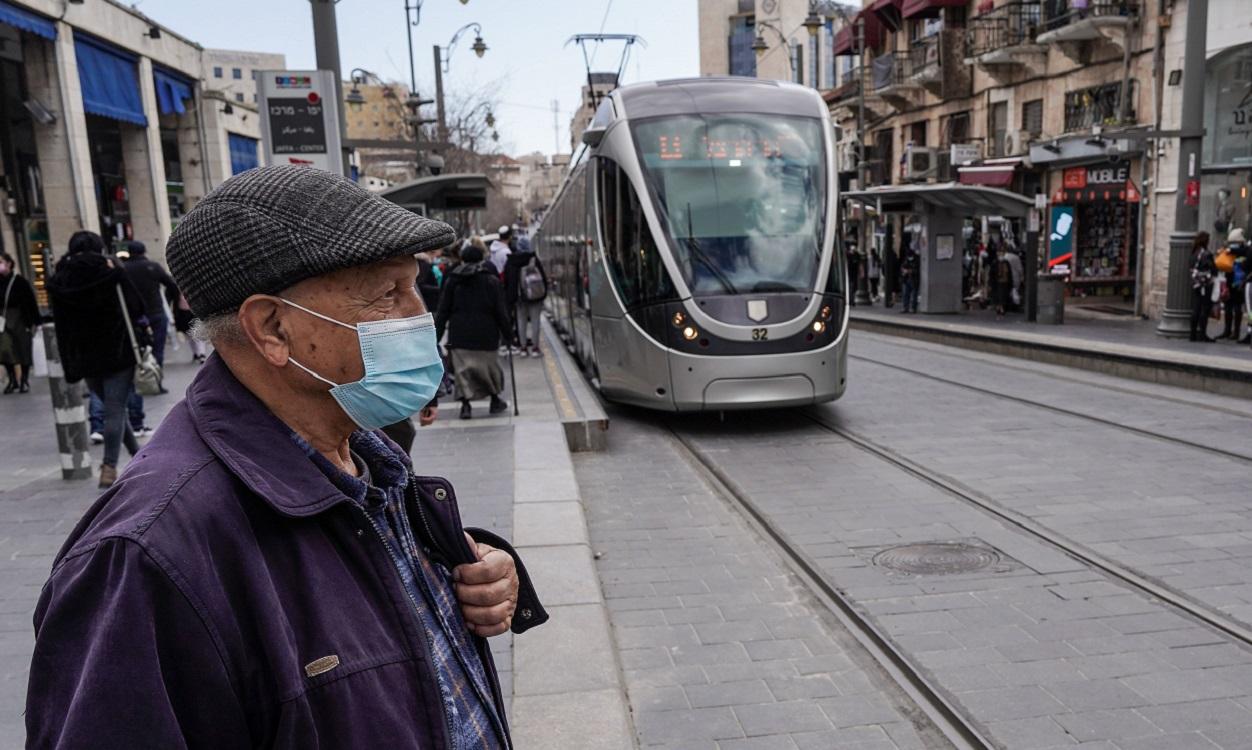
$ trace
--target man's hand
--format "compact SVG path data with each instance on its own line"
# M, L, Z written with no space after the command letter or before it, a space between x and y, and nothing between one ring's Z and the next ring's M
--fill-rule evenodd
M419 424L422 428L432 424L437 420L438 414L438 406L426 406L419 413Z
M477 543L466 534L469 544L476 552L479 561L472 564L462 564L453 569L454 589L468 628L471 632L482 637L490 637L509 631L516 606L519 584L514 561L509 554L488 545Z

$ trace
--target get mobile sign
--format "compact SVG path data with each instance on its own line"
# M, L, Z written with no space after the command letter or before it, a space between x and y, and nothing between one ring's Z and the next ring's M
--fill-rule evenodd
M306 166L343 174L342 156L334 73L330 71L288 71L257 71L258 102L261 116L262 145L268 164Z

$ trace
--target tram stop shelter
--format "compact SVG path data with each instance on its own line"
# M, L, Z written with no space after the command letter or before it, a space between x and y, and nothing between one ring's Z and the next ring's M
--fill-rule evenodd
M1030 198L999 188L950 182L937 184L885 185L841 193L844 200L860 203L882 215L897 214L915 216L926 242L920 248L921 282L918 310L923 313L957 313L962 303L962 261L964 246L963 226L966 217L999 216L1010 218L1026 218L1035 204ZM1034 319L1037 257L1037 232L1030 232L1024 244L1025 304L1029 319Z
M484 210L487 206L487 195L492 183L484 173L459 173L423 177L380 191L379 196L421 215L447 222L461 234L466 233L477 222L471 221L471 213Z

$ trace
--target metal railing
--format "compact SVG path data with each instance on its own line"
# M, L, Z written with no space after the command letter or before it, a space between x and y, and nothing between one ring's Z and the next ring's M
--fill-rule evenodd
M1051 31L1092 18L1113 17L1138 18L1140 14L1140 5L1138 0L1042 0L1042 31Z
M1114 83L1101 86L1065 93L1065 132L1073 132L1089 130L1094 125L1106 126L1124 124L1121 112L1121 83ZM1127 87L1127 93L1130 105L1126 108L1125 122L1134 122L1135 116L1133 109L1135 82L1131 81Z
M966 54L970 57L978 57L989 52L1019 45L1033 43L1041 25L1042 9L1040 0L1018 0L971 19L966 30Z
M882 91L896 85L901 85L907 82L910 75L910 57L908 53L898 53L893 52L880 55L873 59L866 73L867 91Z
M908 52L909 65L911 74L920 74L931 71L938 71L940 64L940 34L933 35L919 39L911 43Z

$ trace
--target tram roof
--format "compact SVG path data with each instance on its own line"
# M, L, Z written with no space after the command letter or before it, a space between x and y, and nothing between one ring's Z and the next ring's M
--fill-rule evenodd
M630 119L668 115L719 112L752 113L819 117L825 108L820 96L812 89L784 82L744 77L703 77L639 83L621 87L615 93L622 102L625 116Z
M1034 207L1034 202L1030 199L1003 189L991 187L950 183L907 185L883 185L856 191L847 191L840 193L842 198L865 203L881 203L883 213L911 213L917 210L916 203L920 201L927 206L947 211L960 211L972 216L995 215L1014 217L1025 217L1029 209Z
M474 173L462 173L423 177L379 192L380 196L412 211L435 210L481 209L486 207L486 197L490 182L486 174Z

